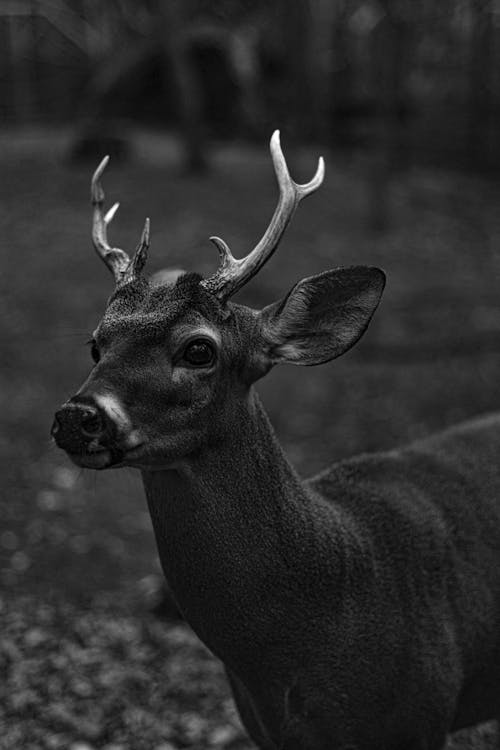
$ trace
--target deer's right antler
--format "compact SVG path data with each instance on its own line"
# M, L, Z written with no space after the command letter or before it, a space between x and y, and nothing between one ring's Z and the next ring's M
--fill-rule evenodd
M131 281L139 276L146 261L149 247L149 232L150 228L149 219L146 219L140 241L137 247L132 260L126 252L119 248L112 247L107 241L107 227L113 218L120 204L116 202L104 215L103 208L105 195L101 183L101 177L109 161L109 156L105 156L94 173L91 183L91 199L93 211L92 239L96 251L113 274L117 285L120 286Z
M221 259L220 266L214 275L201 282L202 286L223 302L233 295L257 273L275 251L298 205L303 198L318 189L323 182L325 169L324 160L320 156L315 176L307 184L297 184L291 179L281 147L279 130L275 130L270 141L270 149L280 193L278 204L269 225L262 238L252 251L242 259L235 259L227 245L220 237L211 237L210 240L217 246Z

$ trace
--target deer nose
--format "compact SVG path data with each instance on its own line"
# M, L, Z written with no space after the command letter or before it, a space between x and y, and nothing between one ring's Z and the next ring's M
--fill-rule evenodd
M69 452L78 453L86 450L91 442L101 440L106 434L106 422L103 414L96 406L86 403L68 401L61 409L56 412L51 432L58 446Z

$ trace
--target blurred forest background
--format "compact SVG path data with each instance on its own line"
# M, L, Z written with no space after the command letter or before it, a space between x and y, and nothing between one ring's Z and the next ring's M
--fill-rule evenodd
M130 122L179 132L192 168L201 168L206 161L209 140L262 139L279 122L297 140L317 141L344 152L356 149L384 151L390 163L401 167L416 162L489 170L500 167L500 147L497 135L500 100L500 4L495 0L325 0L161 0L97 2L93 0L4 0L0 8L0 96L4 124L71 124L101 137Z
M299 181L310 178L320 152L327 158L326 185L300 208L277 254L237 299L258 308L280 297L296 280L338 265L373 264L384 268L389 279L383 302L361 344L339 361L319 368L281 368L258 386L287 454L304 476L352 453L391 447L500 405L500 0L144 0L2 0L0 7L0 290L0 402L3 426L0 443L0 749L91 750L250 749L237 720L221 668L177 617L164 595L150 523L139 477L134 471L80 472L49 443L53 410L79 387L91 365L87 343L112 289L111 277L90 247L90 176L105 152L113 157L103 181L109 202L123 201L110 233L112 243L133 250L146 214L152 219L151 272L167 265L210 273L218 262L207 236L220 233L240 257L258 241L275 206L277 194L268 149L269 135L278 126L292 174ZM490 724L450 740L450 748L493 748L497 728Z

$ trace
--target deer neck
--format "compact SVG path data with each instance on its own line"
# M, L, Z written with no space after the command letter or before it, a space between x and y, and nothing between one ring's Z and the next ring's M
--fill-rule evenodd
M300 559L308 524L308 496L298 477L286 458L255 392L251 392L244 415L240 415L235 431L215 447L208 447L175 470L143 472L143 478L163 569L173 594L186 619L210 648L227 662L233 641L252 643L255 660L255 639L262 637L271 623L267 621L282 599L279 589L294 577L290 572Z

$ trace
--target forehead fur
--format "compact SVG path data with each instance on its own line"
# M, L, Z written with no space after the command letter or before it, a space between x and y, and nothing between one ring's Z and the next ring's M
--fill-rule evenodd
M202 277L197 274L183 274L175 283L156 287L145 279L140 278L115 291L110 299L98 331L102 336L136 328L146 329L151 335L160 334L179 319L199 318L200 315L208 321L216 323L223 321L225 311L215 297L204 290L199 283Z

